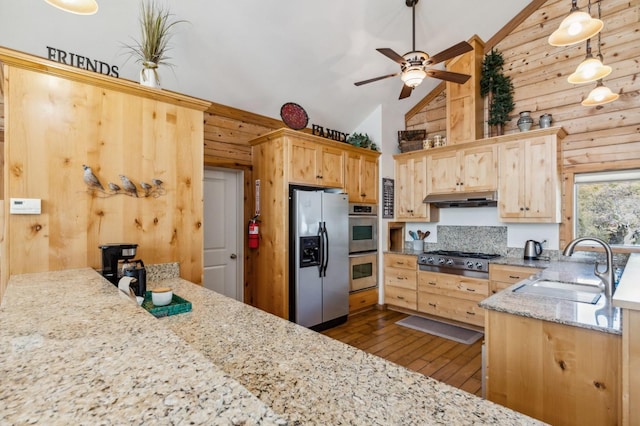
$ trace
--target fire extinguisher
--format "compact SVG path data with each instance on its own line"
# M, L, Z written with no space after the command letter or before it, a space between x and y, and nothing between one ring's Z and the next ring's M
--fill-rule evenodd
M259 220L256 218L259 216L255 215L249 222L248 231L248 244L249 248L255 249L259 247Z

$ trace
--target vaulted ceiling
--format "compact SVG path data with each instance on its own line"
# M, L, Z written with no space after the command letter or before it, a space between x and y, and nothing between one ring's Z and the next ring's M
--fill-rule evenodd
M412 13L403 0L326 0L318 1L282 0L164 0L176 18L189 22L178 26L172 42L171 61L175 66L161 70L163 88L279 119L280 106L287 102L299 103L307 112L311 122L349 133L380 104L406 112L438 84L440 80L428 79L407 99L397 100L402 85L399 76L357 87L354 82L399 71L398 64L374 50L385 46L401 54L411 50ZM0 0L0 45L44 57L49 46L119 66L121 78L137 80L138 64L128 59L123 44L138 36L139 2L134 0L98 0L100 8L95 16L77 16L60 11L40 0ZM420 0L416 7L416 48L432 55L476 34L486 41L528 4L529 0Z

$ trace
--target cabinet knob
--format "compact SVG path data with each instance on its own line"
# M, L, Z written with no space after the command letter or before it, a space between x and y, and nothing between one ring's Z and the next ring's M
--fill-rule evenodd
M366 194L365 193L361 193L360 196L364 198L365 196L366 198Z
M523 209L522 207L518 210L523 211L524 211L524 207Z
M526 207L525 210L528 211L530 210L529 207Z

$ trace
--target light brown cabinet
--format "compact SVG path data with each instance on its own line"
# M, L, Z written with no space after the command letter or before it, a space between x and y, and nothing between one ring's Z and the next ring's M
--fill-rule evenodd
M419 152L394 156L395 160L396 188L396 219L400 220L411 221L431 222L439 220L439 210L428 204L422 203L427 193L427 171L426 167L427 161L427 155L422 151Z
M377 304L378 302L378 288L376 288L349 293L349 314L368 309Z
M499 146L499 195L498 207L500 219L505 222L537 222L560 223L560 182L558 162L558 142L555 134L548 134L515 141L507 142Z
M487 297L489 292L489 280L434 272L418 271L418 296L417 311L482 327L484 323L484 310L478 306L478 302Z
M289 199L289 184L298 184L337 188L345 188L345 159L348 153L361 153L366 156L380 156L375 150L370 152L347 144L328 140L302 132L285 129L281 129L266 134L251 141L253 162L253 178L260 181L259 191L260 207L260 247L252 250L254 262L252 264L255 280L251 284L254 290L254 303L256 307L286 319L289 315Z
M417 306L417 257L412 255L388 254L384 254L384 283L385 303L403 308L415 310Z
M290 152L289 157L291 161L289 163L289 178L291 183L306 184L317 186L336 188L343 188L345 184L345 177L344 179L345 168L344 151L336 147L321 145L309 141L292 139L289 146Z
M350 202L359 203L370 203L377 204L378 200L378 161L379 153L373 151L369 153L346 152L346 174L345 191L348 193Z
M620 371L621 347L621 337L617 335L494 311L488 311L485 329L486 355L486 385L487 399L553 425L619 425L621 385Z
M427 168L427 194L450 194L456 192L489 191L497 190L497 164L496 145L484 145L482 146L474 147L457 150L451 150L428 155Z
M541 269L530 267L496 264L489 264L490 293L494 294L518 282L526 279L530 276L535 274L541 271Z

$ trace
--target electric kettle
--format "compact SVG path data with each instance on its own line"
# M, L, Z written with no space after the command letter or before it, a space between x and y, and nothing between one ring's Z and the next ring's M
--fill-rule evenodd
M542 245L540 242L532 240L527 240L524 247L524 260L536 260L541 255L543 250Z

